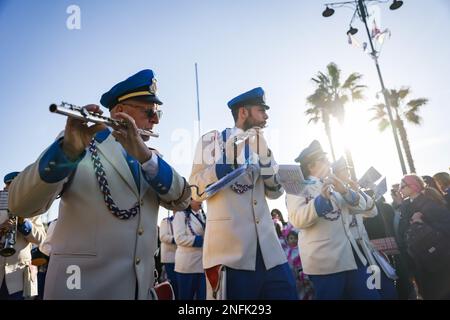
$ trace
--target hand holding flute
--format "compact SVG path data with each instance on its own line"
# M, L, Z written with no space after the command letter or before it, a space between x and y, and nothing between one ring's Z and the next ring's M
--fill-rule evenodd
M89 127L85 121L69 116L67 120L65 129L64 138L62 143L62 147L63 151L70 161L74 161L79 158L84 151L85 150L96 133L107 128L105 124L96 124ZM101 108L97 105L91 104L84 107L85 111L92 112L102 114Z
M137 127L134 119L127 114L120 112L116 113L115 119L110 118L103 116L99 106L93 104L82 107L63 102L60 106L54 104L50 105L50 111L56 113L68 116L62 148L69 160L74 161L81 155L97 132L104 130L108 125L114 129L112 134L128 153L142 163L150 159L151 153L144 142L151 137L158 137L159 135L149 130L144 130ZM88 126L89 121L96 125Z
M326 178L325 179L323 184L321 193L325 198L330 199L332 191L336 191L343 195L347 193L348 189L341 180L337 178L334 174L332 174Z

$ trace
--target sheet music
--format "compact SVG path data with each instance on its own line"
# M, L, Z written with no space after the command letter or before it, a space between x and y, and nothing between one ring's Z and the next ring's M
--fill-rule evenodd
M387 191L387 186L386 177L381 180L381 181L376 187L374 191L375 193L375 200L379 200Z
M373 167L370 167L363 176L358 182L361 187L366 188L374 189L375 187L375 182L380 179L382 175Z
M300 195L303 188L305 184L305 180L301 171L300 167L297 165L279 165L278 172L278 179L280 183L283 187L287 194Z

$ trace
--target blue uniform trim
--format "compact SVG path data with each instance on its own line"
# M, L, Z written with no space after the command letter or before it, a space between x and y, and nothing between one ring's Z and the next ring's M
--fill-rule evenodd
M325 198L321 195L319 195L314 199L314 203L317 214L321 217L326 215L326 214L331 212L333 209L332 205L330 200Z
M203 236L201 236L197 235L196 237L195 235L195 239L194 242L192 246L195 247L202 247L203 245Z
M107 127L106 129L99 132L95 135L95 139L97 143L101 143L105 140L107 139L111 132L110 131Z
M348 191L347 193L343 195L343 197L347 203L351 205L352 206L357 206L359 202L357 196L357 194L352 190L348 189Z
M233 171L233 166L230 164L216 164L215 169L216 175L219 180L229 173Z
M173 174L172 167L161 158L158 155L158 172L156 176L152 179L147 179L150 184L154 189L158 193L162 195L167 194L171 187L173 179Z
M62 138L54 142L44 154L41 158L39 162L39 173L40 177L44 182L51 183L55 183L60 181L64 179L70 175L76 168L78 164L83 158L86 154L85 149L77 160L73 162L68 159L64 153L61 147Z
M270 269L266 269L259 244L257 244L255 269L254 271L233 269L226 266L227 273L226 280L226 291L227 299L234 300L297 300L296 283L288 263L278 265ZM247 254L251 254L249 251Z
M24 220L24 223L20 224L17 225L17 230L23 234L24 236L28 236L31 233L32 229L32 225L30 221L28 220Z

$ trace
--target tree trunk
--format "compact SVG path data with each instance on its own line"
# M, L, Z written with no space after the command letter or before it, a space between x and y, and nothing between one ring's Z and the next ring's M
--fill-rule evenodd
M329 120L329 117L325 115L323 115L322 119L324 124L326 133L329 143L331 151L333 162L337 160L336 159L333 145L331 131Z
M396 120L397 123L397 127L405 154L405 155L407 159L408 165L410 169L410 173L416 173L416 169L415 168L413 159L407 134L404 124L404 122L398 117Z

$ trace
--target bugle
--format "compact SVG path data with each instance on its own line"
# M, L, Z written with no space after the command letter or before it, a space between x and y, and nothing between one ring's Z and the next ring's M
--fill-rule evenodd
M84 108L65 102L61 102L60 106L56 104L51 104L49 108L50 112L59 114L74 118L88 122L99 124L104 124L108 126L121 126L125 127L128 125L123 121L114 119L104 116L99 113L91 112L88 111ZM151 131L137 128L138 132L142 137L159 137L159 134L155 133Z

